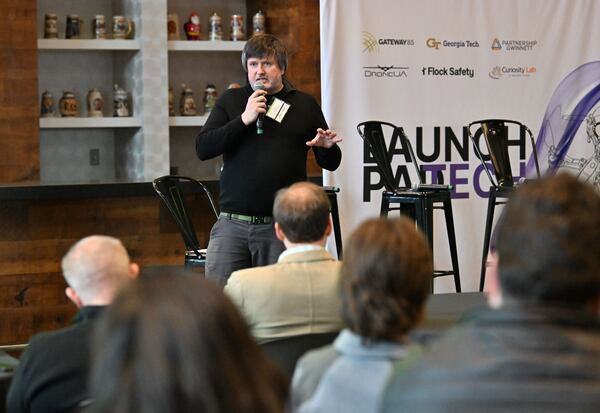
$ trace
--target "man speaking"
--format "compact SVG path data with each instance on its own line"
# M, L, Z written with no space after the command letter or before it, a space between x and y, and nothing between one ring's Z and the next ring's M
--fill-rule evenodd
M248 81L244 88L229 89L221 95L196 140L196 152L201 161L223 155L223 168L220 178L220 217L212 229L207 253L206 276L224 285L234 270L274 263L285 247L275 236L271 214L275 192L295 182L307 179L306 162L308 150L312 147L319 167L334 171L341 163L341 150L337 145L342 139L329 129L319 106L313 97L295 89L283 76L287 67L287 53L282 41L271 35L256 35L247 42L242 53L242 63L247 73Z

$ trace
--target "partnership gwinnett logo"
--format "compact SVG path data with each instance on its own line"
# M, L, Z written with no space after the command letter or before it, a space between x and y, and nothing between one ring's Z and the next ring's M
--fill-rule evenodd
M457 77L466 77L473 78L475 73L474 68L462 67L434 67L430 66L428 67L422 67L421 71L423 76L448 77L446 76Z
M537 72L537 68L534 66L494 66L488 74L490 78L498 80L504 77L529 77L533 75Z
M370 53L378 53L380 48L381 47L408 46L414 46L414 39L388 38L378 38L369 32L363 30L362 43L362 51Z
M495 37L492 41L491 49L496 52L504 50L510 52L514 51L518 52L523 51L523 52L532 51L537 44L537 40L501 40Z
M440 47L447 48L453 48L457 49L464 48L479 48L480 46L478 41L464 40L458 40L454 41L448 40L442 40L440 41L435 38L429 38L425 41L427 46L432 49L439 50Z
M400 78L407 77L407 73L410 67L404 67L392 65L393 66L384 66L378 65L376 66L367 66L363 67L363 74L365 78Z

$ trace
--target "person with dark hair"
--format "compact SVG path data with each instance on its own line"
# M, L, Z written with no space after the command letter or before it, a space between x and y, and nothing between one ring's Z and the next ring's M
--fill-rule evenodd
M242 55L242 63L247 73L247 83L244 87L225 91L218 100L196 139L196 152L199 159L206 160L222 155L224 164L220 177L220 218L212 228L207 253L206 276L224 285L232 272L239 269L273 264L285 246L275 237L271 213L275 193L282 188L307 179L306 163L308 150L312 147L317 163L323 168L334 171L341 163L341 151L337 144L342 140L334 131L329 130L321 109L313 97L296 89L283 77L287 68L287 52L282 42L273 35L254 35L246 42Z
M130 281L138 276L139 270L137 264L131 263L127 251L119 240L111 237L94 235L84 238L73 245L62 260L62 271L68 285L65 294L79 309L72 326L57 331L40 333L32 337L21 359L15 375L12 380L7 399L7 411L11 413L26 412L63 412L72 410L88 399L87 377L90 369L91 339L93 328L118 291Z
M386 392L383 412L411 411L426 412L501 412L596 412L600 411L600 324L598 319L600 298L600 196L592 186L567 173L523 183L509 200L498 228L495 253L490 255L488 278L488 301L490 307L450 331L431 346L413 366L399 366Z
M433 270L432 258L424 235L416 229L414 222L407 218L393 219L371 219L361 224L350 237L346 247L341 272L341 282L342 317L346 328L341 332L332 345L308 353L299 360L292 380L291 401L292 410L300 412L377 412L387 380L392 373L394 362L405 357L411 347L407 335L422 318L426 301L430 293Z
M141 279L118 296L99 324L96 334L91 385L92 402L89 413L230 413L282 413L288 388L285 380L266 358L249 334L247 326L238 311L217 286L201 278L161 275Z
M279 191L274 202L273 212L276 236L283 242L287 249L280 256L276 264L237 271L232 274L227 283L225 290L242 311L251 327L254 337L261 342L303 334L333 332L338 331L341 326L339 314L340 303L337 292L340 262L334 259L324 247L332 228L329 209L330 205L328 197L322 188L309 182L299 182Z

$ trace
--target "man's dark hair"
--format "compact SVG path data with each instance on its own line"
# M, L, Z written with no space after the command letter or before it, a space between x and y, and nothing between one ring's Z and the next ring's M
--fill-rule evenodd
M554 303L572 306L583 306L600 295L600 196L592 186L566 173L526 183L515 192L507 205L501 226L498 231L497 248L499 260L499 281L503 294L523 302L536 303Z
M247 71L247 60L251 58L263 58L273 56L281 70L285 71L287 68L288 60L286 48L282 42L275 36L268 34L263 34L261 35L254 35L247 41L242 52L241 60L245 71Z
M311 242L319 241L324 235L329 222L330 206L329 198L322 188L310 182L299 182L277 192L274 203L273 212L274 219L280 226L288 240L294 243Z
M430 292L433 273L433 265L429 246L424 236L416 227L414 221L407 218L387 219L371 219L361 224L350 237L344 251L344 258L341 269L341 285L342 317L345 324L353 331L369 341L394 341L403 336L417 324L423 312L423 307Z

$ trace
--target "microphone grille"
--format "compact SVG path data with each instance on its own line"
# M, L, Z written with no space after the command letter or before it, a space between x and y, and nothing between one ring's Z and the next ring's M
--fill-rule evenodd
M257 90L264 90L264 84L263 82L259 80L254 83L254 89Z

